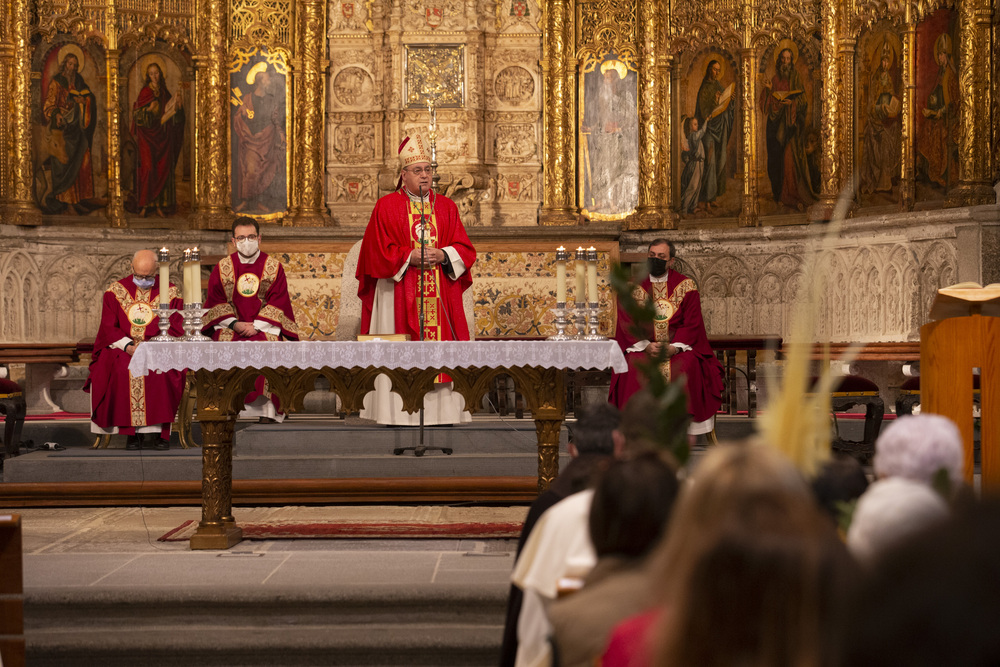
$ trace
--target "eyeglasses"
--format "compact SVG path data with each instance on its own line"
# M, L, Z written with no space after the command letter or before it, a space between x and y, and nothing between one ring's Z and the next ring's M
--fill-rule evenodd
M259 235L253 234L251 235L241 236L235 237L237 242L241 242L247 240L252 241L256 241Z
M133 279L146 281L155 279L157 274L142 275L133 273Z
M405 170L409 171L415 175L423 175L421 174L433 175L434 171L433 167L428 166L424 168L418 168L420 167Z

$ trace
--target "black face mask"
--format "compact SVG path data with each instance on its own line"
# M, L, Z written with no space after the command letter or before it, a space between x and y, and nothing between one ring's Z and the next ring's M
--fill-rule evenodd
M667 260L655 257L649 257L647 260L650 275L658 277L664 275L667 271Z

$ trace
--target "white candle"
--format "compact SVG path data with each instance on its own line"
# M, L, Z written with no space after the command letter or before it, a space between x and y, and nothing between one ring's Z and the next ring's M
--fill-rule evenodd
M576 250L574 275L575 279L575 288L574 297L576 302L581 304L586 302L586 297L585 291L586 285L586 264L585 251L582 246Z
M567 284L566 263L567 255L564 247L561 246L557 248L556 257L556 278L557 282L556 291L557 298L556 299L558 304L565 304L566 300Z
M191 250L186 248L184 252L183 269L183 281L182 292L185 305L191 303L192 284L191 271L192 264L191 261Z
M169 308L170 299L169 294L169 254L167 248L161 248L159 252L159 302L162 308Z
M192 280L193 284L192 293L192 303L202 303L202 281L200 255L199 247L195 247L192 251Z
M598 303L597 276L597 253L596 248L592 246L588 250L588 259L586 272L587 274L588 299L590 303Z

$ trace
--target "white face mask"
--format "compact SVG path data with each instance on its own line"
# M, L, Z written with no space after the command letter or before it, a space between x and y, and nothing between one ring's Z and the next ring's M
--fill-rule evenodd
M241 241L236 241L236 248L241 255L245 257L250 257L257 253L258 249L258 241L246 239Z

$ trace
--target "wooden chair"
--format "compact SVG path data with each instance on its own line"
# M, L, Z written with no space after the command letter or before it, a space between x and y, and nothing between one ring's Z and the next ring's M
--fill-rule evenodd
M193 373L188 371L176 417L172 425L172 430L177 431L182 449L200 446L194 440L192 434L193 413L197 400L197 391ZM108 448L112 436L108 434L99 434L91 448Z
M17 383L7 379L0 379L0 413L5 414L5 422L3 440L3 450L0 460L18 455L22 429L26 414L26 403L23 390Z

